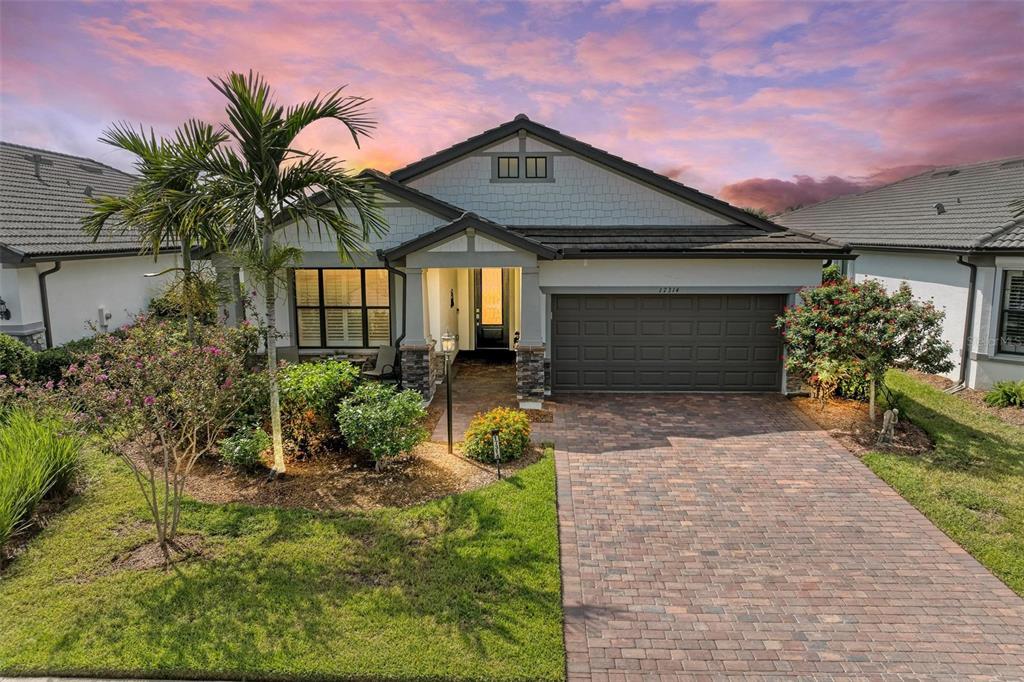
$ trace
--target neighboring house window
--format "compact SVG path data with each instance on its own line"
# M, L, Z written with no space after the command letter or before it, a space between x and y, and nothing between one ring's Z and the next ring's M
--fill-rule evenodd
M498 158L498 178L519 178L519 158L515 156L502 156Z
M1024 355L1024 270L1004 271L1002 303L1001 308L1002 312L1000 328L999 351Z
M391 337L389 277L386 269L357 269L353 268L313 269L302 268L294 271L295 304L299 347L327 348L336 347L376 347L389 344Z
M525 159L525 177L530 178L547 178L547 158L544 156L527 156Z

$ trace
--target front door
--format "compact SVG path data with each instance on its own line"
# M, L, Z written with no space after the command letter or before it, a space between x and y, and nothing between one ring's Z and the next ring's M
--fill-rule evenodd
M475 304L476 345L478 349L496 348L507 349L509 344L508 328L508 272L501 268L483 268L474 272Z

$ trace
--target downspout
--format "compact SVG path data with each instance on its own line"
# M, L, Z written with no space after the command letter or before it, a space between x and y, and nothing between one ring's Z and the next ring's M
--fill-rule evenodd
M54 265L51 269L38 273L38 281L41 303L46 349L53 348L51 324L48 301L48 296L46 284L46 277L57 272L61 269L62 265L61 261L55 261Z
M957 260L958 264L969 268L970 272L966 316L964 325L958 382L952 387L945 389L945 392L951 394L959 392L966 388L967 365L970 353L971 330L973 323L976 289L977 265L965 261L963 255L958 255Z

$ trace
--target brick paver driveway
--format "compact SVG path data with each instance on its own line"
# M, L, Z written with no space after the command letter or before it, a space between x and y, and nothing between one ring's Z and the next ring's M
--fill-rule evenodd
M569 680L679 679L695 673L716 678L728 673L769 676L918 678L983 676L1024 680L1024 602L908 504L834 440L815 429L782 396L602 395L559 400L555 426Z

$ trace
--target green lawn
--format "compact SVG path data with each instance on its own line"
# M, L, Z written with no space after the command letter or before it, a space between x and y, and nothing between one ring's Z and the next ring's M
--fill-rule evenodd
M95 455L87 456L92 484L0 578L0 672L111 675L268 678L558 680L565 677L553 460L551 453L508 481L411 509L327 515L309 512L189 503L184 513L185 531L204 534L211 558L182 564L177 572L111 570L111 558L145 541L150 533L135 485L122 463Z
M899 405L914 423L926 430L935 442L935 451L919 458L870 452L864 459L869 467L1016 592L1024 597L1024 429L1010 425L975 408L954 396L947 395L902 373L892 372L886 382L897 395Z

